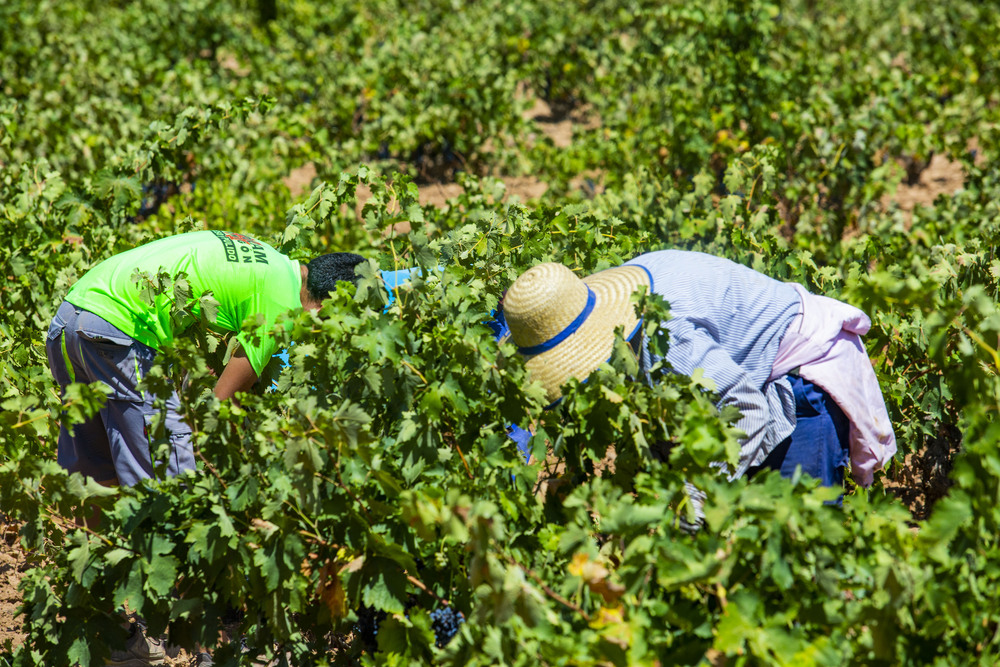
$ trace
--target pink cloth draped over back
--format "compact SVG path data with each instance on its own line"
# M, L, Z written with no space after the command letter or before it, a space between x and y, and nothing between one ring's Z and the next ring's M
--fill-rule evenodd
M873 482L875 470L885 466L896 452L895 436L877 379L860 337L869 331L872 323L866 314L853 306L828 297L812 294L799 285L793 284L801 297L803 310L792 322L781 341L770 379L775 379L796 369L801 377L819 386L831 396L851 422L849 443L852 476L859 485L868 486Z

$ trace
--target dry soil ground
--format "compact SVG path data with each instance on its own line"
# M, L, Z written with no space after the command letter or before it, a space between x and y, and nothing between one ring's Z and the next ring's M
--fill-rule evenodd
M9 640L18 643L21 639L19 619L15 615L16 609L20 602L20 594L17 588L25 566L24 554L18 546L16 528L4 524L0 529L3 539L0 539L0 647Z

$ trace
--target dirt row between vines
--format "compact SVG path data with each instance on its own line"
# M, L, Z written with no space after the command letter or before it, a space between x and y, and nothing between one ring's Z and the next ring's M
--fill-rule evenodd
M20 619L16 617L16 610L22 600L18 588L21 578L26 567L25 556L19 545L17 532L12 526L4 525L0 527L3 539L0 539L0 646L6 645L7 640L17 644L23 640Z

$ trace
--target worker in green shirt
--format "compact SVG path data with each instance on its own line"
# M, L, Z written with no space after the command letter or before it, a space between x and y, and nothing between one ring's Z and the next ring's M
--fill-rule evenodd
M243 234L212 230L181 234L154 241L107 259L88 272L72 287L53 319L47 338L47 351L51 372L62 388L73 382L103 382L111 390L106 404L93 418L72 428L61 427L57 454L59 463L70 472L80 472L108 485L132 485L153 475L154 466L149 447L147 426L154 413L153 396L136 388L162 345L181 335L190 323L172 317L174 289L150 292L149 283L161 274L187 279L191 296L190 311L197 314L197 298L209 292L219 306L210 327L235 333L239 346L219 376L214 392L220 400L252 388L277 346L268 332L280 314L297 308L317 309L340 280L355 282L354 268L363 258L353 253L329 253L302 264L288 258L270 246ZM177 394L168 398L166 426L172 446L166 474L175 475L195 467L190 428L181 420ZM240 330L246 321L261 321L253 335Z

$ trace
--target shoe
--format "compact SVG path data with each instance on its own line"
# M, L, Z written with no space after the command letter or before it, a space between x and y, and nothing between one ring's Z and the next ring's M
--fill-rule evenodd
M104 663L107 667L151 667L165 664L166 654L162 640L158 638L149 637L146 633L144 627L137 623L133 623L130 627L130 635L126 643L125 649L120 651L112 651L110 658Z
M198 652L191 664L191 667L211 667L215 664L210 654L206 652Z

